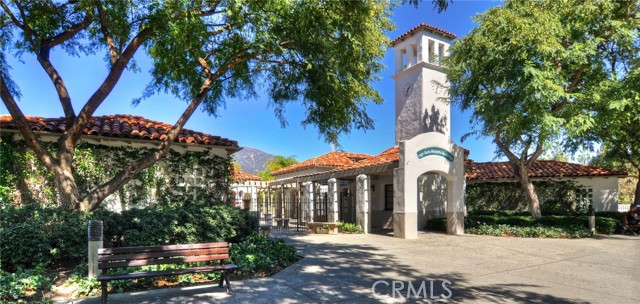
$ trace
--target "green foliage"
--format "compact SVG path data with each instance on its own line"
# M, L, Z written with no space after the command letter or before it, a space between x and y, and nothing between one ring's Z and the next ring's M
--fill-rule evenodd
M140 246L196 243L221 241L240 242L259 229L257 219L245 210L224 205L203 206L197 205L190 205L181 208L157 207L127 210L119 214L103 210L98 210L92 214L91 219L103 220L105 240L111 240L104 245L112 247L129 246Z
M466 227L465 232L472 234L482 234L502 236L541 237L569 238L586 237L588 234L588 218L586 214L578 215L561 214L557 215L545 215L536 220L527 215L527 213L486 211L482 212L475 212L469 215L466 220ZM596 232L603 234L612 234L621 231L622 225L622 217L625 213L613 212L598 212L596 215Z
M503 210L526 211L528 207L525 195L520 191L520 187L517 183L507 182L499 183L485 183L471 184L467 186L465 194L465 200L470 211L481 210ZM583 188L571 181L538 181L533 183L539 198L541 208L544 213L585 213L588 206L586 202L579 200L580 196L585 190Z
M360 234L364 233L363 229L359 226L355 224L351 223L343 222L339 222L338 229L339 232L343 232L350 233Z
M0 257L2 261L2 269L12 270L21 267L30 267L41 264L47 265L53 262L83 259L87 254L87 224L89 219L98 219L103 221L106 247L123 246L139 246L194 243L223 241L240 242L258 230L257 219L248 212L240 209L224 205L190 205L179 208L161 207L127 210L120 214L104 210L98 210L92 213L69 212L57 207L44 207L35 203L21 207L7 206L1 209L0 242Z
M295 247L286 243L281 239L272 240L257 234L255 234L239 244L233 244L230 251L232 263L238 266L238 273L242 275L257 276L268 276L277 272L281 269L290 265L298 259L296 253Z
M435 218L427 220L427 222L425 228L425 230L434 231L447 231L447 225L446 218Z
M12 273L0 269L0 302L14 302L18 301L21 303L52 303L52 301L44 296L44 293L48 292L51 288L51 279L45 275L43 266L27 270L19 269ZM31 298L38 298L37 293L42 293L41 300L32 302L24 299Z
M0 257L2 261L2 267L8 269L14 269L19 267L26 268L30 268L39 265L46 265L49 263L50 251L49 241L43 227L37 223L29 222L24 222L1 228L0 233L0 238L2 241L0 245Z
M225 196L229 186L230 159L219 157L206 152L188 152L184 153L170 152L168 156L142 172L130 183L124 186L117 194L107 198L107 202L116 205L144 207L156 203L171 205L200 204L212 203L211 198L221 198ZM57 204L57 197L52 176L36 159L32 151L28 150L24 141L15 141L8 137L2 137L0 148L2 154L0 170L0 198L2 202L25 203L36 201L47 204ZM105 182L128 164L130 160L150 151L151 149L127 147L111 147L80 142L76 147L74 154L74 178L81 191L88 191ZM55 148L57 144L52 144L51 148Z
M512 164L530 165L549 142L562 134L581 134L576 143L583 145L587 134L594 132L593 141L604 141L604 146L625 153L630 152L637 160L640 154L637 132L632 126L638 125L640 98L638 87L640 74L638 66L640 19L638 15L640 1L615 1L547 0L539 1L511 0L476 17L477 26L466 36L458 40L451 48L451 55L446 65L451 86L450 93L452 100L463 108L473 110L472 121L475 126L474 134L492 138L499 147L499 152L507 156ZM607 137L598 134L612 135Z
M271 159L267 161L265 170L257 173L263 180L272 180L276 179L271 175L272 172L291 165L298 163L295 156L291 156L287 157L279 155L276 155Z

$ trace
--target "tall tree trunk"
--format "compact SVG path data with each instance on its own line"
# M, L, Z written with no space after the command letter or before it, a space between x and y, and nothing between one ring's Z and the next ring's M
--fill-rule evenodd
M59 196L59 201L62 208L66 210L71 211L78 210L79 206L82 196L81 196L74 178L73 176L71 167L61 164L57 166L53 172L55 182L55 186Z
M541 218L541 212L539 199L535 190L535 188L529 177L529 169L523 162L519 162L513 166L515 175L519 182L522 190L525 194L528 200L528 204L530 213L533 218L537 219Z
M638 205L640 204L640 174L639 174L637 183L636 184L635 195L633 204ZM638 171L640 172L640 167Z

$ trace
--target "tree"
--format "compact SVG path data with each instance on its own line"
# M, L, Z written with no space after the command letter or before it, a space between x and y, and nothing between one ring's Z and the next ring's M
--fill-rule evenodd
M636 0L614 6L615 10L610 11L608 17L613 14L621 16L623 23L615 23L605 24L604 30L612 32L613 38L605 43L600 45L598 51L599 59L597 82L584 91L583 101L576 106L571 108L570 114L573 118L571 122L569 148L573 149L581 144L588 143L594 145L599 143L601 152L594 160L595 164L620 169L627 169L632 176L637 174L640 169L640 138L639 134L640 118L640 20L639 16L640 2ZM636 180L634 199L634 204L640 204L640 180Z
M380 62L388 46L388 39L384 33L392 27L389 20L390 6L386 1L285 1L277 0L127 1L14 1L0 0L2 11L0 15L0 95L24 138L40 160L54 176L62 206L69 210L92 210L99 206L101 201L146 168L165 156L185 123L198 107L214 115L228 97L251 96L256 94L256 84L260 84L269 93L276 116L286 125L284 108L287 102L300 101L306 108L307 118L301 123L315 125L328 142L336 142L339 134L355 128L364 129L371 128L374 122L365 113L368 102L380 103L382 99L370 84L383 67ZM73 177L73 152L89 119L118 82L125 70L136 70L131 58L140 51L146 52L153 61L152 72L153 79L144 92L143 98L164 90L187 102L186 108L165 139L154 152L131 162L127 168L88 193L80 193ZM67 121L67 130L59 140L56 151L47 151L30 128L16 100L20 95L7 63L8 54L19 56L24 53L32 53L50 78ZM71 103L72 95L49 54L53 48L59 48L71 55L104 53L108 67L108 75L78 112Z
M571 108L583 105L586 92L601 83L604 72L602 66L607 59L600 51L607 45L636 30L633 22L627 22L635 16L628 11L637 8L637 3L632 2L559 0L531 1L512 0L476 17L478 26L452 46L448 68L448 73L451 84L450 93L453 101L465 109L473 109L472 121L476 126L475 134L492 137L500 153L506 156L512 165L514 173L529 201L529 209L534 219L541 216L538 197L529 177L530 165L540 157L546 144L560 133L563 128L573 128Z
M453 0L431 0L434 9L438 11L438 13L440 13L447 10L448 7L450 3L453 3ZM423 0L408 0L409 4L414 5L412 6L418 7L419 3ZM404 0L403 3L407 3L407 0Z
M279 169L298 163L295 156L291 156L287 157L279 155L277 155L268 161L267 161L265 170L258 173L257 175L263 178L263 180L275 180L271 173Z

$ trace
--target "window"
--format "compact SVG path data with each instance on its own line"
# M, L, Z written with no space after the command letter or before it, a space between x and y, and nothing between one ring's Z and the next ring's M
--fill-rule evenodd
M589 205L589 204L593 204L593 188L589 187L581 187L576 194L577 202L585 207Z
M384 200L385 206L385 210L392 211L393 209L394 201L394 197L393 184L388 184L384 186L384 196L385 196Z

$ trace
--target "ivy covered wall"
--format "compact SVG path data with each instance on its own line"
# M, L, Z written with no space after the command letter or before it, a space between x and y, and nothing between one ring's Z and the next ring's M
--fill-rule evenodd
M143 207L155 204L171 204L175 205L196 204L215 204L224 202L231 182L231 157L221 157L207 151L200 152L188 151L183 153L171 151L168 156L144 171L120 190L107 198L101 205L115 211L137 207ZM45 204L57 204L58 200L52 176L39 162L23 140L16 140L10 135L0 137L0 199L3 204L10 203L17 205L33 202ZM133 160L150 152L150 148L126 146L110 146L81 142L76 147L74 159L74 176L81 193L85 193L109 179ZM51 150L57 144L53 142L48 145Z

